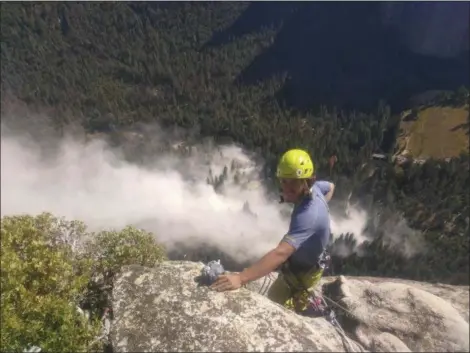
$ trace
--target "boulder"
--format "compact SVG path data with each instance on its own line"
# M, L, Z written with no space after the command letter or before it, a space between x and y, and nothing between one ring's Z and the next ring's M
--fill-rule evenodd
M341 276L338 280L324 286L323 289L336 304L343 309L338 309L343 315L341 321L348 333L366 348L377 351L381 350L388 351L394 347L400 351L405 348L404 344L413 352L436 351L469 351L469 325L456 308L447 301L422 289L407 284L389 281L375 282L362 279L345 278Z
M203 267L203 263L181 262L166 262L152 269L134 265L125 267L115 280L113 292L113 323L111 331L111 340L114 352L145 351L269 351L339 352L344 351L346 346L349 351L364 351L361 346L342 337L331 323L323 318L308 318L297 315L270 301L261 295L244 288L232 292L218 293L210 290L206 287L199 287L195 280Z
M349 313L342 322L347 330L349 335L359 341L366 348L375 352L402 352L411 350L399 337L403 337L404 342L408 341L414 351L427 350L427 347L434 347L430 350L447 350L441 347L460 347L460 350L468 351L469 294L469 286L460 286L437 283L430 283L394 278L366 277L323 277L319 286L322 290L325 297L327 292L337 292L336 298L339 302L346 292L349 298L342 301L344 307ZM434 307L442 318L442 325L434 324L426 336L423 329L413 325L416 321L415 316L428 315L434 315L429 307ZM377 326L374 315L365 315L359 316L358 313L371 311L377 312L389 309L390 317L386 317L385 322L393 322L397 320L403 324L403 328L399 330L387 325ZM278 275L274 273L246 285L249 289L265 295ZM388 309L381 307L385 302L379 305L380 308L371 306L366 293L371 293L375 290L388 296ZM405 304L409 306L420 306L420 312L413 315L405 315L397 316L396 311ZM408 302L404 301L403 297L409 288L412 288L412 295L407 295ZM364 332L363 327L375 327L376 331ZM416 330L408 332L406 327L412 325ZM336 308L337 314L346 313L342 309ZM445 328L444 332L440 329L443 324ZM407 335L403 336L403 329ZM433 332L429 340L429 333ZM401 295L396 294L401 291ZM418 337L418 342L414 340Z
M400 339L393 335L386 332L384 332L379 334L372 338L371 347L371 351L376 352L412 352Z
M469 351L469 333L468 318L461 314L468 305L468 289L462 288L452 290L452 286L408 282L402 283L396 279L388 279L357 277L325 277L320 287L327 301L337 314L341 327L337 328L324 318L308 318L300 316L270 301L264 296L275 279L276 273L258 280L236 291L217 293L197 284L195 280L203 267L203 263L168 261L152 269L134 265L124 267L115 280L113 292L113 310L114 318L111 331L111 342L115 352L134 351L328 351L342 352L371 351L378 352Z

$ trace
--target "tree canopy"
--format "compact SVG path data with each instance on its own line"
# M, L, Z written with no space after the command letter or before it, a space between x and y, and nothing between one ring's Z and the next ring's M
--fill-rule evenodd
M402 164L391 161L400 127L400 115L383 100L374 102L375 108L358 109L332 104L333 100L317 101L316 91L302 90L302 105L287 104L285 87L292 83L290 70L275 70L272 76L248 80L253 61L263 55L271 55L264 67L289 54L282 44L299 39L293 35L282 38L283 20L259 21L260 25L249 31L236 26L242 14L247 15L250 4L242 2L209 2L23 3L2 3L1 19L2 117L7 113L8 101L14 98L49 114L58 128L72 122L81 124L89 132L113 132L142 123L157 123L164 127L179 127L195 131L199 137L213 137L217 142L234 141L261 155L266 162L264 177L271 183L275 165L281 153L292 147L304 148L311 153L321 177L329 178L337 184L337 199L343 200L351 196L351 201L359 203L375 217L370 220L369 230L374 236L365 249L366 255L335 259L334 271L346 274L370 274L455 283L468 283L469 207L468 199L469 171L468 152L447 161L428 159L423 165L409 161ZM409 260L391 249L383 239L389 221L403 217L411 228L424 234L427 250ZM468 88L455 86L454 93L442 94L427 101L427 105L449 105L464 106L468 100ZM383 162L372 160L372 154L383 153L387 160ZM321 96L325 97L330 90L325 83ZM366 49L350 47L350 53ZM322 42L320 48L325 51L329 44ZM305 80L316 80L312 76L305 75ZM294 55L302 55L297 47ZM347 235L341 241L349 242Z

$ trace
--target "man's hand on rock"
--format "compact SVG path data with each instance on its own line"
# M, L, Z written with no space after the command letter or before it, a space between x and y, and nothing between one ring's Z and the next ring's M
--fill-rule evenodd
M210 287L212 289L219 292L234 290L238 289L242 287L242 283L241 278L239 273L229 273L231 274L220 275L217 279Z

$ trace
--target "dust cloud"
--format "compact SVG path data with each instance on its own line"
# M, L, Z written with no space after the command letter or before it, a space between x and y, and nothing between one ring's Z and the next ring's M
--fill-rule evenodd
M184 244L186 248L204 243L221 249L239 261L251 261L261 256L279 242L288 227L288 218L282 215L281 209L288 205L281 205L270 196L259 178L260 163L236 146L198 145L184 156L172 152L145 154L145 165L128 162L125 158L123 150L112 146L102 138L87 139L83 134L67 134L59 138L48 130L47 136L37 137L39 133L11 128L2 122L1 143L1 215L52 213L57 216L84 221L90 230L119 229L127 225L134 225L150 231L170 250L177 244ZM364 211L352 209L349 218L339 218L332 214L332 230L334 234L354 233L357 241L357 246L367 239L362 233L367 222L367 215ZM207 183L209 169L214 177L223 174L225 166L228 177L219 192L215 192L213 186ZM157 143L166 133L160 130L150 141L144 138L140 143ZM230 168L233 161L237 162L237 168ZM247 201L251 212L244 210ZM235 172L241 180L235 181Z

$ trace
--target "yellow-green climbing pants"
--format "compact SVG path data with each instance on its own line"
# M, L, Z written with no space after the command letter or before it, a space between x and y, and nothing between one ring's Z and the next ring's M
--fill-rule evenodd
M295 275L288 270L281 271L277 279L271 286L267 295L269 299L283 306L288 309L299 313L305 311L308 305L308 298L318 284L323 274L323 269L314 268L313 270Z

